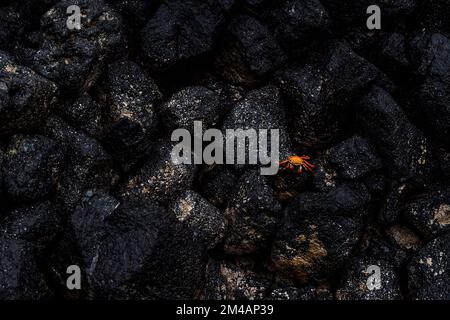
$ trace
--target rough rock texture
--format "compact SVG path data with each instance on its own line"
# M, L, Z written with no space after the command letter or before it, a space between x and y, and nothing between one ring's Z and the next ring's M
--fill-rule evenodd
M32 65L41 75L58 83L64 90L73 91L89 90L100 75L106 62L116 56L125 46L124 32L121 17L102 0L68 0L59 2L41 17L41 27L42 39L32 58ZM72 5L78 5L82 11L81 26L80 30L67 28L67 8Z
M110 300L189 299L310 300L450 299L449 260L450 248L450 5L448 0L93 0L0 0L0 299ZM377 4L381 10L381 30L367 28L368 6ZM81 289L69 290L67 267L80 266ZM193 135L195 121L201 121L202 131L202 138ZM380 268L380 289L374 279L376 267Z
M202 269L206 265L205 257L206 247L195 239L193 232L171 217L163 209L144 199L130 198L122 198L120 201L109 195L101 192L88 191L80 204L73 212L69 220L70 236L62 240L78 248L78 263L83 266L91 293L98 298L164 298L175 297L187 299L194 297L202 282ZM64 272L64 265L68 263L54 259L52 268L58 272Z
M30 69L16 63L10 55L4 52L0 51L0 134L16 133L31 129L40 125L48 114L57 89L56 85L50 81L40 76Z
M24 201L35 201L47 196L54 191L59 180L63 165L64 156L58 144L54 141L44 136L32 135L26 136L14 136L11 141L6 151L3 167L4 185L7 196L11 199L17 202Z
M234 0L210 0L206 1L194 0L185 1L183 0L170 0L163 3L141 31L142 47L143 53L148 60L150 67L157 70L164 69L184 60L198 56L212 50L216 37L222 26L227 12L233 4Z
M225 213L229 221L229 225L230 230L224 242L224 249L227 254L242 255L260 252L268 246L269 242L276 232L281 215L281 206L275 197L274 192L268 184L266 178L260 176L258 172L250 172L241 177L232 200L225 211Z
M410 292L412 298L422 300L446 300L450 299L449 282L449 257L450 253L449 244L449 234L446 234L436 239L431 241L414 256L408 266L408 285Z
M360 103L360 116L365 128L370 136L371 136L390 162L389 169L391 174L402 181L410 181L420 184L427 180L430 169L430 152L427 139L408 119L400 107L387 92L380 88L374 87L367 96L364 97Z
M215 125L223 112L222 109L220 98L214 90L199 86L185 88L171 97L167 103L162 106L161 111L165 120L167 121L167 125L172 128L185 128L192 132L193 132L193 121L202 121L202 125L205 129Z
M439 190L420 195L414 200L407 204L404 214L406 219L419 231L422 236L428 239L433 238L442 234L449 230L450 226L450 189L446 188L446 189Z
M170 206L169 212L176 217L176 219L190 228L193 232L195 237L203 241L208 248L212 249L223 239L227 226L227 222L222 212L208 202L198 194L192 191L187 191L179 196Z
M212 299L217 300L229 299L236 300L260 300L264 298L268 292L271 282L271 277L266 274L258 274L250 270L241 268L228 262L221 262L210 260L207 265L206 270L206 283L203 295L203 298L210 300Z
M231 22L224 39L223 49L219 55L216 62L217 67L226 79L233 83L239 84L250 85L256 82L258 78L263 76L282 64L287 58L285 54L277 41L265 25L254 18L246 15L241 15L236 17Z
M196 169L194 165L180 164L174 164L171 159L172 144L165 143L158 145L156 152L138 172L135 176L131 177L120 189L120 194L125 195L134 195L141 196L160 202L167 202L178 197L180 192L191 188L193 182Z
M337 290L336 294L337 300L399 300L401 297L398 279L395 268L388 262L371 258L363 258L353 262L353 263L349 270L348 274L341 287ZM369 277L373 276L377 276L372 269L369 268L372 266L380 267L379 284L375 278L371 284Z
M157 116L155 110L160 101L161 97L158 87L154 81L146 75L139 65L131 61L122 61L109 64L101 87L100 102L106 109L104 136L102 139L110 152L119 161L123 163L130 162L129 159L142 158L151 146L157 127ZM125 169L131 164L124 164Z

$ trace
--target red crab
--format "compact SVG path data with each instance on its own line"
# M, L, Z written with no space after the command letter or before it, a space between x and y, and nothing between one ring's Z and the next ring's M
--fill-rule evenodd
M307 161L311 159L310 158L309 156L300 156L294 155L289 157L288 158L288 159L279 163L280 167L293 171L297 169L297 173L301 173L305 171L313 172L315 168L316 167Z

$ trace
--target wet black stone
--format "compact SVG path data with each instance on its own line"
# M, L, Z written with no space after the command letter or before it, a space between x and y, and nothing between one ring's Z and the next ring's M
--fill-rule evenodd
M386 91L375 86L361 101L358 108L358 115L367 133L385 155L388 163L385 163L393 177L404 181L408 181L417 184L422 184L428 179L431 164L430 155L430 148L427 140L423 134L410 122L400 107Z
M401 70L401 68L409 66L409 59L407 55L407 47L406 40L404 35L400 33L392 33L385 36L382 41L380 49L380 57L384 63L390 67L393 72Z
M28 23L26 21L24 14L24 10L21 9L18 3L14 3L7 5L3 6L3 2L0 8L0 49L6 49L11 47L14 42L23 32Z
M359 218L352 218L334 214L322 213L316 200L321 199L313 199L314 195L309 198L310 203L305 203L305 208L298 208L302 194L300 194L286 211L284 219L273 243L271 254L271 259L275 270L299 282L305 283L311 280L322 280L333 276L343 265L347 260L358 241L362 230L362 223Z
M442 148L437 151L437 157L438 157L441 171L443 174L445 179L446 178L450 178L450 152L446 151L446 150Z
M352 262L342 283L337 290L336 297L339 300L398 300L402 298L397 273L393 265L388 261L371 257L362 257ZM375 276L374 272L367 268L372 266L375 266L380 268L379 288L371 288L367 285L373 285L370 281L370 277Z
M260 128L268 130L275 129L279 129L279 155L280 161L292 155L291 152L291 145L288 133L286 117L278 89L274 86L265 86L251 91L240 101L236 105L226 117L223 123L222 130L225 134L226 129L240 129L244 130L253 129L259 133ZM268 151L270 151L270 134L268 131ZM246 148L246 159L248 159L248 148Z
M398 273L399 280L400 282L404 281L404 270L405 266L409 261L411 257L422 245L420 238L413 232L410 229L398 224L388 228L383 232L369 226L361 239L358 252L361 252L360 258L364 257L372 259L380 259L392 265Z
M446 300L450 299L450 281L448 274L450 271L450 246L450 234L447 233L430 242L416 254L408 265L408 286L411 298L419 300Z
M0 146L0 200L1 200L3 193L3 186L2 167L4 159L4 152L2 148Z
M195 165L191 164L176 164L172 162L171 155L173 146L171 143L161 142L155 148L155 152L138 172L120 187L119 194L123 195L140 196L163 203L169 202L179 196L179 193L187 189L191 189L197 169Z
M333 0L322 0L321 2L330 13L330 15L335 22L340 25L342 24L359 25L365 25L366 21L369 16L366 12L368 7L371 5L377 5L381 8L382 16L389 17L389 22L391 22L391 18L397 18L412 14L418 5L418 0L390 0L386 1L378 0L360 0L344 3L340 3ZM382 19L382 28L383 26L383 17Z
M425 123L426 129L431 132L436 139L446 143L447 146L450 146L450 79L446 82L440 81L433 78L427 78L427 79L422 86L419 93L420 113ZM449 51L450 49L450 40L449 42Z
M130 167L129 160L134 158L139 159L143 157L151 146L152 141L157 128L157 116L155 110L162 97L157 85L137 64L131 61L120 61L108 65L102 84L101 94L101 98L100 102L104 105L105 111L105 134L102 140L114 158L118 160L125 168Z
M423 2L420 7L419 15L418 19L422 27L432 32L443 32L446 36L450 36L450 22L448 18L448 14L450 11L450 3L445 0L437 0L433 1L429 1Z
M103 114L101 106L95 101L92 98L88 93L84 93L75 99L70 99L61 104L57 110L58 114L71 125L78 129L83 131L94 137L99 138L103 135L104 126L102 114Z
M291 202L287 208L288 212L303 212L317 215L324 214L332 215L337 214L352 216L362 216L366 214L366 207L370 201L371 197L367 189L363 183L358 183L342 183L334 189L327 193L323 192L305 192L301 193Z
M382 163L373 146L365 139L359 136L353 136L330 149L328 152L328 156L329 160L338 170L339 175L346 179L354 179L359 178L375 170L379 170L382 166Z
M375 83L388 91L393 90L393 85L383 72L365 59L353 51L349 44L343 41L334 41L330 46L329 51L325 56L324 61L326 72L331 76L330 81L324 89L327 98L327 102L335 105L339 107L344 107L351 102L359 98L363 91L367 90L371 83Z
M144 1L138 0L127 0L123 1L107 0L109 4L115 8L130 25L136 28L142 28L145 24L145 23L151 15L156 6L160 4L163 0L148 0Z
M390 242L394 244L395 246L408 253L415 252L422 247L422 242L418 235L414 231L407 227L402 225L396 225L389 227L386 231L387 236Z
M9 239L4 237L0 237L0 300L35 300L42 299L49 295L49 290L42 274L38 268L36 261L35 251L33 245L26 241L18 239Z
M204 177L201 184L202 190L202 195L210 202L214 205L220 207L226 204L231 198L238 179L235 174L231 169L225 168L218 166L208 169L203 173Z
M34 201L45 197L54 192L56 185L59 181L63 166L64 156L58 144L53 140L43 136L35 135L13 136L6 152L3 167L3 181L6 193L9 198L17 202L24 201Z
M41 31L43 35L43 41L33 55L32 64L36 71L45 77L56 82L66 91L76 92L90 89L101 73L105 63L118 55L125 46L124 33L121 18L115 11L105 4L103 0L65 0L59 2L41 17ZM68 16L66 12L70 5L76 5L80 7L83 15L81 19L81 29L70 30L66 25Z
M205 286L202 298L208 300L260 300L264 298L270 289L271 281L271 277L267 274L259 274L245 268L241 268L229 262L223 261L217 261L210 259L206 267L206 275Z
M317 0L306 0L296 1L289 0L285 1L280 1L275 8L269 8L270 12L268 14L271 27L274 31L275 36L285 48L291 48L296 49L300 47L304 47L307 42L311 40L321 31L327 28L329 21L328 14L322 4Z
M161 114L166 121L166 125L171 128L185 128L192 132L194 127L194 121L201 121L204 129L215 126L219 118L224 111L222 107L220 96L214 91L205 87L200 86L186 87L173 95L161 108Z
M289 117L291 133L293 140L299 143L309 145L315 145L321 142L326 142L338 132L338 122L335 118L331 106L326 103L324 95L322 92L324 84L329 81L329 77L321 67L316 65L307 65L299 67L290 67L278 73L276 77L278 85L283 95L289 103L287 109Z
M48 201L26 206L22 206L8 211L5 216L0 222L0 230L4 237L11 239L19 239L28 241L42 248L44 248L53 241L59 235L62 230L61 220L57 209L53 204Z
M410 185L404 184L399 185L389 186L387 192L387 193L381 203L381 215L384 223L391 226L396 224L400 222L402 211L409 195L410 197L412 192Z
M55 84L40 76L30 69L19 65L14 61L10 55L4 52L0 51L0 135L23 132L27 130L31 130L41 125L48 113L55 96L58 87Z
M335 41L331 45L320 63L309 63L305 65L290 66L276 74L276 81L285 99L289 102L287 111L290 121L291 135L294 141L302 145L315 146L328 143L334 139L341 130L341 125L349 111L348 104L358 98L364 89L374 82L382 84L388 88L390 85L383 74L374 66L351 50L347 43Z
M45 129L48 135L60 145L65 155L65 166L63 174L57 188L57 197L62 203L66 209L72 210L87 189L97 189L108 190L117 182L117 175L112 167L113 165L112 158L95 139L87 135L72 128L59 118L55 117L51 117L47 122Z
M326 157L322 155L315 159L311 162L315 167L314 173L311 179L312 186L314 191L324 192L326 193L332 191L336 189L340 182L336 169L332 167Z
M446 188L440 190L429 192L418 196L414 199L407 203L404 213L405 219L417 229L424 238L429 239L440 235L450 230L450 188Z
M281 217L281 205L277 200L274 192L268 183L267 179L255 171L251 171L242 176L238 183L234 195L225 212L229 222L229 231L224 242L224 249L226 253L237 255L242 255L260 252L269 245L271 239L274 235Z
M193 298L202 283L204 269L206 261L204 257L207 248L195 240L192 232L167 214L164 209L146 200L135 198L123 198L119 201L104 193L89 192L70 218L70 226L81 253L83 266L96 297L101 298L141 299L146 298Z
M283 50L278 42L266 26L256 19L252 17L244 15L239 15L231 21L224 40L222 44L222 49L217 57L216 66L221 74L229 81L236 84L250 85L256 83L258 79L282 64L287 58Z
M194 0L185 1L183 0L169 0L163 2L154 15L147 23L141 32L141 40L142 50L147 60L150 67L156 70L162 70L186 59L193 58L212 50L217 36L222 27L226 14L230 9L235 0L210 0L206 1Z
M431 76L440 78L441 81L449 81L450 64L449 60L450 50L450 40L442 34L436 33L432 34L426 33L422 33L413 38L410 44L410 53L412 62L416 72L417 73L423 76Z
M311 300L318 301L325 301L333 299L333 294L330 288L324 286L319 285L315 286L313 285L298 287L291 281L287 279L283 278L275 283L270 293L267 297L270 300L296 300L307 301Z
M176 219L185 225L193 231L194 237L204 242L207 247L211 249L215 247L223 238L225 234L227 226L227 220L222 212L207 201L197 193L193 191L186 191L177 198L169 207L169 213L176 217Z

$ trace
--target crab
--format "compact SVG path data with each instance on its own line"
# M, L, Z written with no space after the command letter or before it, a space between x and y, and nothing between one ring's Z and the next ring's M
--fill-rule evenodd
M307 161L310 160L310 156L300 156L294 155L289 157L288 158L288 159L279 163L279 166L283 168L283 169L287 169L293 171L298 167L297 171L299 174L305 171L313 172L315 168L316 167Z

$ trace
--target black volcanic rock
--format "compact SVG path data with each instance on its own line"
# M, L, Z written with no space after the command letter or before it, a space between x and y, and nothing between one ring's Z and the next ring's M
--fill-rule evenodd
M61 220L56 207L48 201L20 207L8 211L0 223L0 230L4 237L11 239L19 239L28 241L43 248L47 247L51 242L55 240L62 230Z
M55 84L40 76L29 68L18 65L10 55L5 52L0 51L0 135L12 133L17 133L35 128L42 124L49 112L51 105L54 100L57 89Z
M34 248L32 244L26 241L18 239L11 239L0 237L0 300L35 300L44 298L49 295L49 291L43 275L38 268L36 261L36 257Z
M426 138L421 131L416 128L409 120L400 107L387 92L380 88L374 87L359 103L358 114L367 133L374 141L379 148L384 154L389 162L387 164L390 172L395 178L419 184L425 182L428 178L430 171L431 162L430 155L430 147Z
M446 300L450 299L450 283L448 275L450 268L449 262L450 252L450 234L447 233L431 241L414 256L408 266L408 287L410 291L411 298L419 300Z
M224 300L415 300L450 299L449 265L450 221L450 7L448 0L59 0L0 0L0 300ZM372 30L367 23L375 17L366 9L374 4L381 8L381 30ZM81 289L74 290L67 283L74 280L73 265L80 268ZM380 266L380 288L371 290L375 274L372 266ZM300 170L303 160L312 163L314 170ZM72 28L77 16L79 8L80 28ZM201 122L202 131L194 128L195 121ZM245 309L235 304L228 310Z
M71 211L87 189L98 189L109 190L116 182L117 176L112 166L112 158L96 140L89 136L72 128L59 118L53 117L47 121L45 129L48 135L60 145L65 155L65 164L63 173L60 182L57 187L57 198L61 200L65 207Z
M188 87L174 94L161 108L162 115L167 122L167 126L174 129L181 128L187 129L192 132L194 125L194 121L202 121L203 128L207 128L215 125L223 112L220 96L212 90L201 86L195 86L193 87Z
M122 51L125 46L124 32L121 17L102 0L65 0L59 2L44 14L41 19L42 40L32 59L32 64L35 70L43 76L56 82L66 91L77 92L90 89L100 75L104 65ZM78 5L82 11L81 28L72 30L67 27L67 8L72 5Z
M387 261L381 259L377 259L369 257L364 257L354 261L350 267L347 275L342 284L338 289L336 293L336 298L339 300L401 300L401 293L397 273L393 265ZM380 272L379 277L379 284L375 282L375 278L371 284L370 276L377 276L370 267L379 267ZM371 285L379 285L379 288L373 288L368 286Z
M194 0L168 0L163 2L154 15L147 23L141 31L141 39L142 51L152 69L159 70L163 70L175 64L200 55L212 50L216 38L224 23L226 13L229 11L235 0L210 0L206 1Z
M373 146L365 139L357 135L346 140L330 149L328 158L333 165L337 167L339 173L343 178L350 179L359 178L374 170L378 170L382 167L382 163Z
M125 168L130 167L129 160L134 158L138 159L142 158L151 147L152 142L156 140L154 136L157 128L157 116L155 110L162 97L157 85L151 78L147 76L140 66L131 61L119 61L108 65L101 87L100 102L105 107L105 131L102 139L113 157L123 164Z
M16 202L25 201L34 201L45 197L55 190L56 185L59 181L63 166L64 156L59 145L54 141L43 136L35 135L27 135L25 136L14 136L11 141L5 154L5 158L3 166L4 186L8 197Z
M88 191L71 216L69 222L71 237L62 240L69 242L74 241L90 287L97 298L160 298L177 297L186 299L193 298L196 290L201 286L203 276L202 272L206 262L203 258L207 248L196 240L192 232L166 213L164 209L144 199L132 198L122 198L120 201L102 192ZM54 269L58 270L61 266L57 263Z
M362 223L356 219L332 215L333 216L312 214L301 219L295 214L288 213L279 229L272 248L271 257L274 267L277 271L300 282L306 283L312 280L320 280L329 278L342 267L349 257L351 252L359 240L359 236L362 230Z
M269 8L270 12L268 14L271 27L274 31L275 36L285 48L298 48L304 45L310 40L328 27L329 21L328 13L322 5L319 0L306 0L296 1L289 0L285 1L279 1L274 8Z
M270 130L275 129L279 129L279 157L281 161L291 155L291 145L287 127L287 121L279 91L275 86L269 85L249 92L243 99L238 102L226 117L221 128L225 135L227 129L240 129L244 130L253 129L258 133L263 129ZM268 152L270 152L270 132L268 132ZM245 156L248 158L248 151Z
M225 299L240 300L260 300L264 298L268 292L271 284L271 277L266 274L259 274L245 268L241 268L226 261L221 262L210 260L207 265L206 270L206 284L204 289L203 298L209 300L221 300Z
M223 48L217 58L216 65L222 75L229 81L235 84L250 85L256 83L258 79L281 65L287 58L281 46L267 27L255 18L245 15L239 15L232 20L226 33L224 42L222 44Z
M227 227L227 221L223 213L198 194L193 191L187 191L182 194L170 205L169 212L179 221L184 224L193 231L194 237L204 242L207 247L211 249L215 247L224 237Z
M405 218L419 231L422 236L428 239L438 236L450 230L450 189L448 188L439 190L420 195L415 199L406 204L406 207L404 213Z
M173 145L170 143L162 143L157 146L155 154L153 154L142 168L123 185L121 187L119 193L121 195L140 196L163 203L166 203L178 197L180 192L191 188L197 170L195 165L183 164L176 164L172 162L171 155Z
M224 249L227 254L242 255L260 252L269 245L269 242L276 232L281 216L281 206L275 197L275 193L268 183L267 178L261 176L258 172L252 171L243 175L237 185L233 199L229 204L225 212L229 222L229 231L224 242Z

